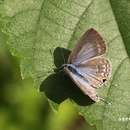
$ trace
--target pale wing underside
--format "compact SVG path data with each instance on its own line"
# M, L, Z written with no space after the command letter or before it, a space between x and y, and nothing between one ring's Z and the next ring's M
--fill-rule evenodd
M87 95L93 100L97 102L99 101L97 95L96 89L89 85L89 84L86 79L85 81L82 77L78 77L80 76L73 74L70 70L69 72L68 68L64 68L65 71L71 78L75 83L82 91L83 93Z
M110 70L111 72L110 67L111 69L110 64L110 63L106 58L100 57L96 57L98 58L94 58L81 64L80 64L77 66L79 71L80 71L80 74L81 72L85 80L86 79L92 87L97 88L101 86L108 78L110 74Z
M84 61L88 60L89 59L97 56L102 55L106 52L106 46L102 38L98 33L98 32L93 29L91 29L87 31L81 38L78 42L76 46L70 55L68 59L68 63L71 63L77 65Z

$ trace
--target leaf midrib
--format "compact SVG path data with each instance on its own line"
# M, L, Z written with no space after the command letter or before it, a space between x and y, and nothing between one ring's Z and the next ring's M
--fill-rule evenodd
M77 30L78 26L80 23L80 21L86 12L91 6L93 4L94 0L92 0L86 8L82 14L79 18L79 20L76 24L73 32L71 36L69 42L68 40L68 44L67 48L70 48L70 44L73 38L75 33Z

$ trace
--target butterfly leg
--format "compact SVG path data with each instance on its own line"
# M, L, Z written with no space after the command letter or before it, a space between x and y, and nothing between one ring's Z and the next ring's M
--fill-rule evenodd
M97 95L89 95L90 98L96 102L99 102L100 101L100 97Z

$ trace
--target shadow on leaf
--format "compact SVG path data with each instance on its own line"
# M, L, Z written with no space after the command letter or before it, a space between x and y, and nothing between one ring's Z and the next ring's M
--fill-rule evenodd
M60 103L66 99L69 98L73 99L77 104L84 106L92 104L93 102L88 96L84 95L81 91L74 83L69 77L69 76L64 73L63 71L59 71L58 68L67 61L68 57L70 53L70 51L63 48L57 47L59 48L56 48L53 55L54 57L54 63L57 68L55 71L55 74L53 74L47 77L43 82L40 87L40 91L44 91L47 97L53 101L59 104Z

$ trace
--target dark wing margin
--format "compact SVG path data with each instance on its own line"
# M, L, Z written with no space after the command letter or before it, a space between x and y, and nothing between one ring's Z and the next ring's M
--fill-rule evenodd
M68 63L71 63L76 65L84 61L89 60L89 59L97 56L102 55L106 52L106 46L104 42L102 37L100 35L95 29L92 28L90 29L86 32L84 34L80 39L76 45L76 46L71 53L68 59Z

